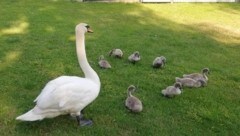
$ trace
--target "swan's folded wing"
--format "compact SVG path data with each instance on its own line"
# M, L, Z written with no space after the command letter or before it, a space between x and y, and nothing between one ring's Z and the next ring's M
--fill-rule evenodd
M81 106L85 106L87 105L91 102L97 97L99 90L98 86L93 83L92 81L88 80L85 79L80 82L73 82L66 84L62 85L58 87L54 90L49 92L44 92L46 93L42 94L41 98L38 99L37 103L38 107L45 109L61 109L68 110L68 108Z
M73 76L61 76L57 78L48 82L42 90L40 94L38 96L34 101L35 102L37 102L40 97L47 92L50 92L54 90L58 87L62 85L77 81L82 79L81 77Z

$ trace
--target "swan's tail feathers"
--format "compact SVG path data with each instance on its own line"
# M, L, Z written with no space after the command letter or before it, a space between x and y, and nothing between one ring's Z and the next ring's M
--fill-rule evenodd
M42 120L44 117L42 115L38 115L33 112L33 109L24 114L17 117L16 120L27 121L31 121Z

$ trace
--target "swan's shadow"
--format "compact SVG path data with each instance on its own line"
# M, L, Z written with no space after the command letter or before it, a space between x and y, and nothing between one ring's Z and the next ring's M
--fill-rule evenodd
M67 126L79 127L78 126L76 119L77 118L74 118L69 115L62 115L51 119L45 119L40 121L26 122L18 122L16 125L15 129L17 132L21 132L26 133L26 129L29 133L36 133L36 131L51 131L52 129L61 128L63 123L64 124Z

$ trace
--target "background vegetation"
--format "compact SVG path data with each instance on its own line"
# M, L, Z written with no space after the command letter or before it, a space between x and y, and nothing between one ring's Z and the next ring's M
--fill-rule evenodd
M22 1L10 0L2 0L0 11L0 98L0 135L98 135L211 135L240 135L240 92L240 61L240 4L225 3L207 4L143 4L137 3L133 4L115 3L81 3L66 1L49 0L39 1L26 0ZM102 83L100 95L92 104L85 109L85 116L94 120L94 126L79 128L76 122L67 115L35 122L21 122L14 120L17 116L27 111L34 106L33 101L48 81L62 75L72 75L83 76L77 61L75 46L74 27L80 22L87 22L95 32L86 36L87 53L89 62L99 75ZM207 87L195 89L184 89L182 95L173 99L168 99L161 96L161 90L174 83L175 77L180 77L185 73L198 72L204 67L209 67L211 71ZM124 101L126 97L126 89L131 84L138 86L138 91L135 95L141 99L145 108L141 114L131 114L124 106ZM163 54L167 59L167 66L162 70L151 69L151 64L154 58ZM110 62L113 68L109 70L101 70L97 64L98 58L102 53ZM121 48L124 52L124 58L119 61L106 55L112 48ZM134 65L127 62L127 56L137 49L142 57L141 62Z

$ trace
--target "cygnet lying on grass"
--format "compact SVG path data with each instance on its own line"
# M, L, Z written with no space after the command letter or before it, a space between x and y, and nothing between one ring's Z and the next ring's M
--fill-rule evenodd
M175 86L168 86L166 89L162 90L162 94L167 97L171 98L177 95L180 95L181 93L181 88L182 86L180 82L177 82L173 85Z
M191 78L182 78L176 77L175 80L177 82L179 82L183 85L181 86L190 87L194 87L195 88L202 87L206 86L207 83L203 80L201 79L195 80Z
M122 58L123 57L123 53L121 49L113 49L109 52L109 56L113 56L117 58Z
M206 82L208 81L208 79L207 75L211 73L210 72L209 68L204 68L203 70L202 68L202 73L198 73L186 74L183 75L184 78L191 78L195 80L201 79L202 80Z
M128 60L131 62L135 64L136 62L140 61L140 53L137 51L136 51L128 57Z

